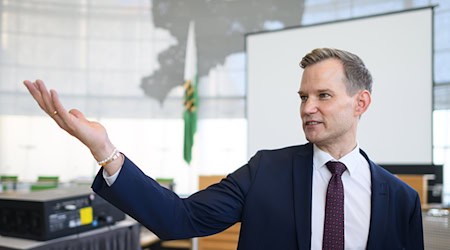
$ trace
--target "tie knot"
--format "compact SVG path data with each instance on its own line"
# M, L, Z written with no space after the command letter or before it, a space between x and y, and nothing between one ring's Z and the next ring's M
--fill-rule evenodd
M337 161L330 161L326 163L326 165L330 172L334 175L336 175L341 176L346 169L347 169L345 165L341 162Z

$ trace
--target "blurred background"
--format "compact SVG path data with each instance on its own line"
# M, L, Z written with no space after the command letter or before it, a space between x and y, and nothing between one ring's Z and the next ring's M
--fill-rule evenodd
M16 176L24 189L41 176L57 176L61 182L90 182L99 168L87 149L60 129L36 104L23 85L23 80L43 79L49 87L57 90L66 109L77 108L90 118L101 122L107 129L113 143L146 173L155 178L173 179L175 191L180 194L189 194L197 190L199 175L226 174L247 163L246 74L245 47L244 37L247 33L354 18L434 5L434 68L433 151L434 164L444 164L444 202L450 202L450 49L450 1L400 0L304 0L152 0L0 0L0 175ZM193 151L193 160L189 166L183 159L183 73L188 25L192 19L195 23L198 54L199 92L198 126Z

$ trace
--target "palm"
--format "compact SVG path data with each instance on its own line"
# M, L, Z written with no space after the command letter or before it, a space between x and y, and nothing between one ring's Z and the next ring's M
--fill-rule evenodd
M96 144L104 141L108 138L106 130L103 125L97 122L87 120L81 112L77 110L70 110L68 114L69 114L69 121L66 122L67 127L61 127L65 130L70 134L78 139L89 148L97 148L101 146ZM72 114L78 112L82 118L80 118Z
M71 135L75 137L88 147L93 153L100 151L106 147L111 146L106 130L100 123L87 120L83 114L78 109L73 109L67 112L61 103L55 90L48 91L42 81L38 80L35 82L23 81L27 88L41 108L43 110L53 118L60 127Z

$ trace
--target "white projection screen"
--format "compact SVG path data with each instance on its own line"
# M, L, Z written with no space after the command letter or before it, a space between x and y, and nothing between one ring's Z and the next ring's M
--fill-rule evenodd
M433 20L433 9L428 7L400 12L308 26L295 27L276 31L246 34L247 69L248 154L252 157L259 149L271 149L306 143L302 129L299 109L300 105L298 93L302 70L299 66L300 59L308 52L319 47L331 47L347 50L360 56L372 74L374 80L371 106L361 119L358 132L358 142L374 161L380 164L432 164L432 91L433 49L432 44Z

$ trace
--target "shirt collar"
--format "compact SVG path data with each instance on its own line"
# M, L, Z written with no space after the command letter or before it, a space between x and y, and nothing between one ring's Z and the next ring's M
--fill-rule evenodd
M313 150L313 166L315 170L319 170L320 168L325 167L325 164L329 161L339 161L345 164L350 175L353 172L358 165L358 161L359 161L361 155L360 154L359 144L357 144L355 148L350 152L338 160L334 159L331 155L317 147L318 146L314 145Z

